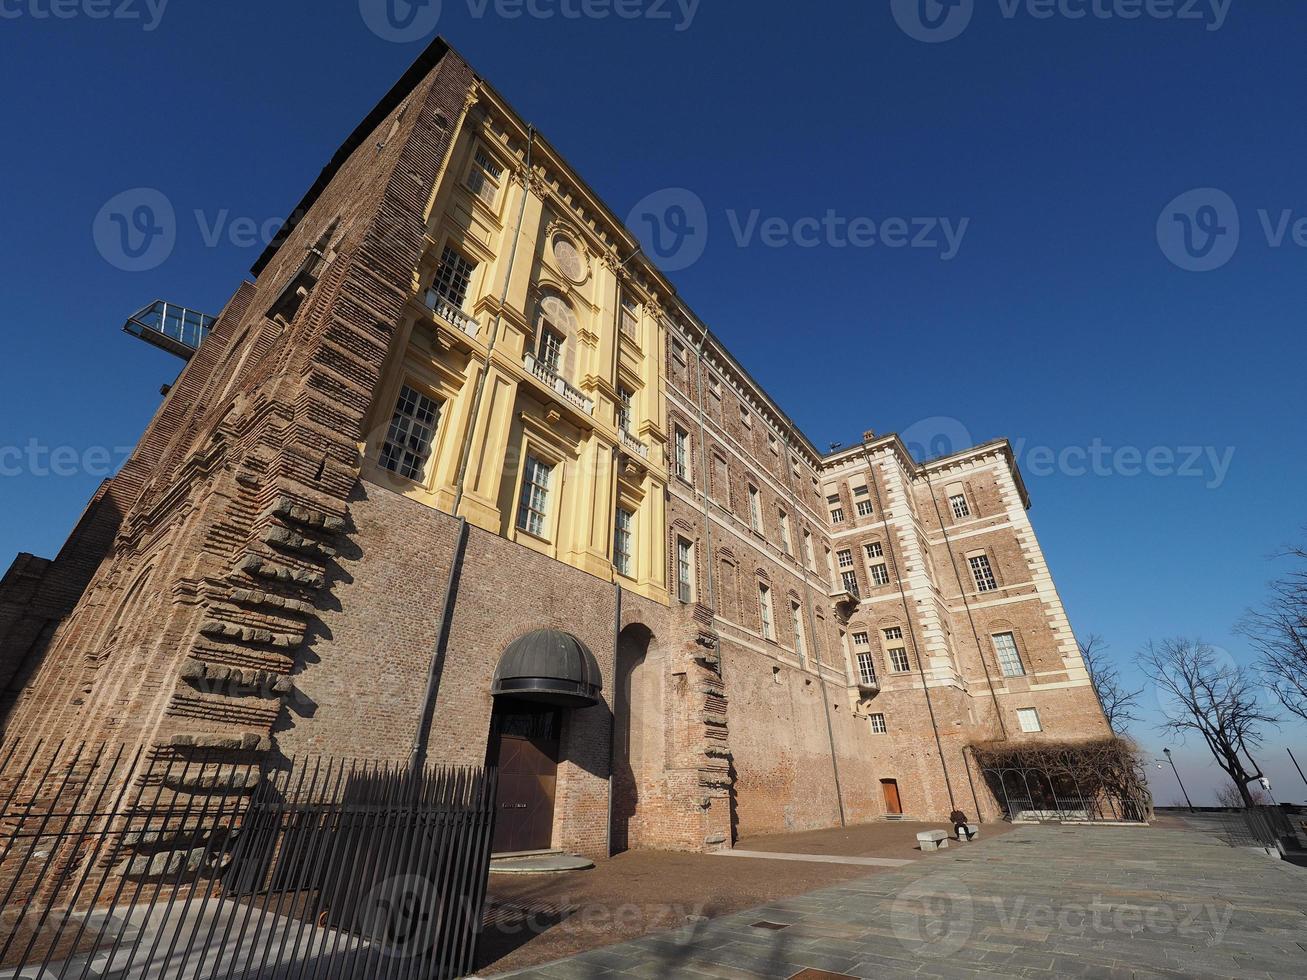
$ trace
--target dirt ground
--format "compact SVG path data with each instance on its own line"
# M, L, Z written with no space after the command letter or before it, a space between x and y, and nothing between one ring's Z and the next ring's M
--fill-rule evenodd
M478 974L485 976L532 966L654 932L676 928L697 917L711 918L886 870L868 866L742 858L650 851L631 851L597 863L594 869L557 875L491 875L487 921L478 949ZM950 829L947 825L902 822L866 824L854 827L747 839L737 842L736 849L791 853L909 859L930 859L916 849L915 834L926 829ZM1008 824L985 824L981 841L1012 829Z

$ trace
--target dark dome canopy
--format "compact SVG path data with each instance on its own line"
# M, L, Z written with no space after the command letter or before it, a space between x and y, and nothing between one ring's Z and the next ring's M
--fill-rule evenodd
M594 656L584 643L572 635L558 630L546 629L531 632L511 643L502 655L494 676L492 693L567 708L587 707L598 703L602 682L599 666Z

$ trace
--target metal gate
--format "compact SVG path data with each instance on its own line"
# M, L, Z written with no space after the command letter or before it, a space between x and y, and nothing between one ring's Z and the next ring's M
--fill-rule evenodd
M981 769L986 783L1009 820L1042 820L1068 822L1146 822L1150 811L1149 800L1128 795L1106 784L1103 779L1094 779L1091 784L1069 769L1026 767L1004 767Z
M300 759L266 770L253 758L238 764L201 753L35 743L0 749L0 977L122 978L175 977L187 980L456 977L471 971L488 873L495 787L495 770L436 768L413 774L407 766L354 760Z

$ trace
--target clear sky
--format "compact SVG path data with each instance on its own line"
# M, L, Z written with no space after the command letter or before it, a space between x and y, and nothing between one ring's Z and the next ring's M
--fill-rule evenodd
M1200 634L1242 662L1248 650L1231 628L1274 571L1268 558L1305 524L1303 280L1307 209L1301 67L1307 4L1241 1L963 0L954 9L910 0L863 3L701 0L449 0L411 8L406 1L0 0L3 155L0 316L6 339L0 395L0 566L20 549L53 556L98 480L136 440L180 363L120 333L126 316L158 297L217 313L260 252L263 226L287 214L341 141L439 30L560 149L608 203L660 248L682 294L819 446L897 429L931 451L1005 435L1016 442L1034 504L1032 516L1077 631L1103 633L1123 663L1150 636ZM157 190L174 211L174 245L145 271L126 271L105 216L120 193ZM1286 725L1262 752L1280 799L1307 798L1284 747L1307 763L1307 731ZM1195 797L1210 782L1201 745L1174 748ZM1154 774L1159 803L1179 797L1169 773ZM1147 723L1135 731L1151 756L1164 744Z

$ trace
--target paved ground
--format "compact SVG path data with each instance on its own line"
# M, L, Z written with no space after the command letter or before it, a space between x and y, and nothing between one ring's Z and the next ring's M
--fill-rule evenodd
M526 971L520 975L562 979L586 977L792 977L807 969L857 977L916 976L1292 977L1307 975L1307 872L1191 829L1021 826L1001 836L928 856L910 866L851 878L810 893ZM847 866L821 865L823 873L846 871Z
M915 851L915 833L943 825L906 823L872 823L852 828L753 838L739 842L739 848L783 854L785 858L747 858L656 852L631 852L597 863L596 869L548 877L491 875L489 921L478 947L478 967L483 975L527 967L683 925L689 916L712 918L797 895L843 881L882 872L880 867L842 863L821 863L788 859L797 852L828 857L846 855L877 861L933 860L937 855ZM995 825L993 833L1007 829L1005 825Z

